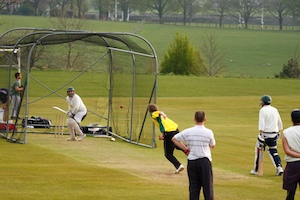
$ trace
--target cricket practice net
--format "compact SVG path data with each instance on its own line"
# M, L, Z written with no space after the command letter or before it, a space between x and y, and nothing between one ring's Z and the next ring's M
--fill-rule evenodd
M51 106L66 107L66 87L73 86L88 108L88 115L81 125L88 125L96 122L102 125L112 135L131 143L149 147L155 147L155 130L147 111L148 104L156 101L157 74L158 66L156 54L150 43L142 37L132 33L98 33L83 31L38 29L34 28L16 28L3 33L0 37L0 49L2 49L0 60L2 66L0 72L5 78L1 79L0 87L10 87L14 79L14 74L17 70L22 73L22 84L25 89L21 96L21 104L18 117L14 122L16 129L12 130L1 131L0 134L11 141L26 143L26 135L29 131L26 125L30 116L39 116L42 112L44 118L52 118L55 112ZM10 53L3 49L11 49ZM92 81L93 88L90 87Z

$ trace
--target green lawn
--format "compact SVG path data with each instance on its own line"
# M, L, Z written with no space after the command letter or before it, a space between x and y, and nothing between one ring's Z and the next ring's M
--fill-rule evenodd
M142 24L135 22L115 22L91 20L85 20L85 26L81 29L97 32L133 32L147 39L154 47L156 51L160 62L176 32L188 35L193 45L199 49L200 42L207 32L215 34L218 38L218 42L221 48L226 54L226 58L225 62L227 66L227 71L220 76L233 77L274 77L275 73L279 73L284 65L294 56L297 49L299 54L299 47L300 43L299 36L299 31L289 31L267 30L252 29L250 30L231 28L203 27L191 26L162 25L156 24ZM3 14L0 18L4 23L0 28L0 33L13 28L20 27L31 27L54 28L49 18L44 17L8 16Z
M260 98L264 93L272 96L274 105L280 112L285 128L291 126L290 113L294 108L299 108L299 79L278 79L270 78L290 59L299 43L299 32L287 31L272 31L187 27L168 25L143 24L137 33L148 39L154 46L161 58L176 31L187 32L196 46L200 37L207 31L212 31L218 34L222 47L226 50L228 62L228 70L225 77L164 76L158 75L158 107L179 125L180 130L193 126L193 115L196 110L204 110L207 115L206 126L214 131L217 143L216 148L212 150L213 160L215 200L263 199L269 200L285 198L285 192L282 188L282 177L275 177L275 170L265 151L264 177L253 176L249 173L253 166L254 148L258 132L257 125ZM1 192L0 199L116 199L141 200L173 199L177 200L188 199L188 181L185 169L180 175L174 175L172 165L164 158L162 143L157 140L157 148L152 149L129 144L117 139L115 143L108 139L88 137L81 142L69 142L65 140L68 136L56 137L52 134L35 134L28 131L27 143L23 145L8 142L4 139L0 139L0 177ZM107 98L106 79L102 74L88 72L72 84L89 109L95 109L100 115L106 107ZM62 107L66 106L65 97L65 87L56 92L62 97L55 95L39 99L50 91L30 78L30 97L29 116L42 116L46 118L54 119L56 110L52 109L53 104ZM49 70L34 70L30 74L54 91L80 72L75 71ZM48 27L47 18L0 16L6 23L0 27L2 32L14 27L25 26ZM129 23L90 21L88 26L94 31L124 31L133 32L139 24ZM176 155L186 167L186 157L182 152L176 151ZM277 147L284 164L284 155L280 139ZM81 125L86 125L94 121L83 121ZM299 198L299 190L295 196Z
M112 143L109 139L88 137L81 142L66 142L67 134L62 138L49 134L34 134L29 131L26 145L14 144L1 139L0 141L2 149L0 156L0 183L2 187L1 198L8 199L67 199L71 198L80 199L168 199L172 193L172 199L188 199L188 183L186 171L178 175L173 174L174 169L164 157L162 143L157 140L157 148L151 149L134 145L118 140ZM217 143L216 148L212 150L214 175L215 199L280 199L284 199L285 192L282 188L282 177L275 177L275 169L266 154L263 178L254 176L249 173L253 166L254 148L258 131L257 126L259 103L259 98L266 93L270 94L273 98L273 104L280 111L285 128L291 125L290 118L290 112L295 108L299 108L298 80L245 78L213 78L178 76L159 76L158 98L157 102L160 109L176 122L181 130L193 126L193 115L196 110L204 110L207 115L206 126L214 131ZM54 102L59 106L65 106L65 100L57 97L50 97L36 102L30 106L29 116L34 115L41 115L45 118L53 119L55 112L51 107ZM96 97L90 97L93 86L89 85L92 80L84 85L90 90L80 89L84 86L76 85L77 91L86 103L89 109L93 108ZM56 74L58 78L69 72L56 73L49 71L34 71L33 74L38 77L46 77L42 80L51 86L52 73ZM40 93L35 89L39 85L31 84L32 91L31 98L36 99ZM180 152L176 151L176 155L182 163L186 166L186 156ZM284 155L280 139L278 149L282 159ZM85 120L82 125L89 124ZM75 75L73 71L69 76Z
M1 198L8 199L67 199L71 198L80 199L168 199L172 193L172 199L188 199L188 183L186 171L178 175L174 175L172 165L164 158L162 143L157 140L157 148L151 149L134 145L118 140L112 143L109 139L88 137L81 142L66 142L67 134L62 138L49 134L35 134L29 133L26 145L10 143L1 138L0 142L2 149L0 156L0 183L2 187ZM158 105L168 116L179 124L179 128L182 129L193 126L193 115L195 110L202 109L206 111L207 117L206 126L214 131L217 143L216 148L212 150L214 175L215 199L274 199L283 199L286 193L281 189L282 177L275 177L275 169L267 155L266 156L263 177L252 176L249 172L253 168L254 147L258 131L257 124L259 105L259 96L235 96L227 97L163 97L158 99ZM285 128L291 125L289 117L290 111L298 105L299 95L273 95L274 105L278 108L281 114ZM186 165L186 158L183 153L176 151L175 154L184 165ZM283 152L280 140L278 146L279 153L283 160ZM44 112L52 109L45 107Z

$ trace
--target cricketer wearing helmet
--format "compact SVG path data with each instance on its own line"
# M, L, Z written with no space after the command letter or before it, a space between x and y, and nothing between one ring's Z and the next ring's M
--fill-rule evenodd
M69 87L67 90L67 95L66 100L68 104L68 108L67 115L69 117L67 120L67 126L71 137L66 140L72 141L76 140L75 136L75 132L80 136L78 140L80 141L81 140L86 136L81 130L79 126L79 124L85 117L87 113L87 109L79 95L76 94L74 89L73 87Z
M283 128L282 120L278 111L275 107L271 106L272 98L268 95L263 95L260 100L261 101L261 105L262 107L259 112L259 116L258 129L259 129L258 140L256 144L255 153L254 170L251 170L251 174L257 174L258 162L258 153L257 148L260 148L261 145L266 146L268 146L268 152L271 159L276 169L276 175L280 176L283 172L282 166L281 164L281 160L277 150L277 140L278 140L280 136L280 132Z

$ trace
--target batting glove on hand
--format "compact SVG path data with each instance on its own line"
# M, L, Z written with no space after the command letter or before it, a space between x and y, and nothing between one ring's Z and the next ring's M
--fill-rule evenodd
M190 149L186 148L188 149L184 150L184 152L187 156L190 152Z
M71 118L72 116L73 118L73 114L69 111L65 114L67 114L67 116Z

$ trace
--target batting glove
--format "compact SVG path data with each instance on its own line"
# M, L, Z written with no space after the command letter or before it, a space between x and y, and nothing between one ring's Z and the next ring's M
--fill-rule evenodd
M73 118L73 114L69 111L65 114L67 114L67 116L71 118L72 116Z

